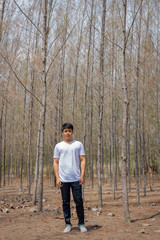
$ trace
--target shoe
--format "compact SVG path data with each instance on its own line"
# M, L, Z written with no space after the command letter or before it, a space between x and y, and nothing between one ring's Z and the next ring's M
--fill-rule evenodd
M80 225L79 227L81 232L87 232L87 227L86 229L85 225Z
M71 232L71 226L66 226L65 230L62 232L66 233Z

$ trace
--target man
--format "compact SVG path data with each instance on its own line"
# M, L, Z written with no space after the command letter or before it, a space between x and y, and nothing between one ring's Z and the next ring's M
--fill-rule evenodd
M72 190L73 198L76 205L76 209L79 222L78 225L81 232L87 232L84 222L84 211L82 195L82 185L84 181L86 164L85 153L84 148L82 143L73 139L73 125L70 123L64 123L61 130L63 137L63 141L57 144L56 145L54 151L54 161L53 166L56 177L56 181L58 188L60 186L63 203L63 210L66 227L64 231L66 233L71 231L71 227L72 225L70 220L71 216L70 205L70 187Z

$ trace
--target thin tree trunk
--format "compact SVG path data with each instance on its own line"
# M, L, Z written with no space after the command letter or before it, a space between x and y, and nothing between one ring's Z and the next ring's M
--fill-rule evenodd
M119 165L118 157L118 153L117 138L117 133L115 133L115 165L116 163L115 168L115 190L117 190L117 189L118 175L117 177L118 173L118 163ZM115 120L115 132L117 127L116 124L116 118Z
M41 127L41 117L40 115L39 124L39 125L37 137L37 145L36 150L37 148L36 155L36 159L35 174L34 185L33 200L33 204L36 205L37 195L37 185L38 181L39 167L39 155L40 143Z
M7 128L6 130L7 116L7 101L6 103L5 111L4 118L4 137L3 152L3 186L5 186L6 182L5 177L6 179L6 173L5 175L6 167L6 134Z
M89 60L90 54L90 43L89 41L89 45L87 57L87 77L85 81L84 99L83 112L84 110L83 117L84 115L83 120L84 118L83 127L83 143L85 149L86 146L86 138L87 122L87 108L88 110L87 102L88 104L87 100L88 90L88 86L90 71L90 58ZM91 26L90 24L89 40L90 42L91 40ZM84 20L84 16L86 8L86 3L87 1L85 0L85 8L84 6L85 10L84 8L83 18Z
M157 129L158 127L157 136L158 140L159 138L158 153L158 178L160 181L160 174L159 176L160 170L160 116L159 118L160 111L160 107L159 102L160 104L160 97L159 99L160 93L160 84L158 80L159 78L159 63L158 59L159 53L159 33L157 30L157 50L156 48L157 60L156 72L157 78L157 95L156 97L157 101L156 105L157 111L156 109L157 117ZM157 21L159 25L160 23L160 15L159 17L160 6L158 3L157 6L158 4Z
M2 138L3 140L2 135L2 125L3 115L4 103L2 98L2 106L1 110L0 123L0 187L1 189L2 179ZM5 9L5 6L6 0L3 0L2 9L0 23L0 42L1 44L2 37L2 33L3 21Z
M13 144L11 144L11 167L10 171L11 179L11 184L13 184ZM11 128L11 139L14 139L14 131L15 117L13 113Z
M86 9L86 3L87 1L85 0L85 4L83 14L81 27L80 34L78 41L77 47L76 62L75 70L74 79L73 93L72 97L73 95L72 100L72 122L74 126L75 124L74 125L75 118L75 104L77 92L77 78L79 63L79 58L81 46L82 40L82 36L84 21L84 17Z
M108 174L109 176L108 171L108 155L107 142L107 137L105 133L105 145L104 143L105 147L105 168L106 172L104 173L106 173L106 177L105 182L108 183Z
M127 182L126 166L127 160L127 134L128 114L128 110L129 106L128 97L127 83L126 76L126 43L127 45L126 38L126 23L127 5L127 0L124 0L123 3L123 47L122 67L122 89L124 98L123 103L123 114L122 133L122 183L123 199L124 215L125 221L126 223L130 222L129 206L128 201Z
M114 109L115 105L115 100L113 91L114 87L114 51L115 53L114 46L115 37L114 30L114 11L115 1L113 1L112 10L112 37L113 35L112 40L112 59L111 63L112 79L112 95L111 93L112 99L112 115L111 119L112 123L112 170L113 176L112 174L113 180L113 199L115 199L115 107Z
M58 118L57 120L58 116L58 108L56 103L55 107L55 111L54 126L54 147L56 145L57 141L57 136L58 122ZM54 172L54 185L56 188L56 177ZM57 103L58 101L58 89L57 91Z
M21 166L20 171L20 183L21 191L23 191L23 172L24 156L24 143L25 127L25 121L26 105L26 90L23 91L25 91L24 95L24 99L23 114L23 121L22 136L22 142L21 157L21 163L20 168ZM28 178L28 173L27 175L27 180ZM27 187L28 189L28 184Z
M65 48L66 48L64 43L66 42L67 31L68 23L68 3L67 5L66 16L65 23L66 23L64 36L63 37L63 41L62 45L63 45L61 53L60 67L59 80L60 87L59 88L59 121L60 119L59 123L60 128L61 127L63 123L63 109L64 93L64 79L65 63Z
M2 112L1 110L0 124L0 188L1 188L2 174Z
M0 26L0 44L2 39L3 23L4 16L5 8L6 0L3 0L2 9L1 13Z
M104 47L105 43L104 39L105 33L105 27L106 9L106 0L103 0L103 8L102 21L101 32L101 36L100 55L100 75L99 94L99 101L98 120L98 205L101 206L102 206L102 190L101 173L101 169L102 153L101 148L102 150L102 131L103 113L104 95Z
M128 156L127 155L128 163L128 178L129 188L129 192L131 192L131 168L130 153L130 113L128 113L128 129L127 130L128 134L126 135L128 135L127 148L127 154Z
M150 182L148 182L150 190L151 191L152 190L151 186L150 173L151 168L150 167L150 147L149 134L148 135L148 162L147 160L148 166L148 181Z
M112 163L111 165L112 161L112 153L111 146L112 148L111 143L111 134L109 129L109 141L110 139L109 144L109 159L110 171L110 175L109 173L110 179L110 186L112 186Z
M143 81L143 101L142 99L143 103L143 107L142 118L142 142L143 140L142 149L142 163L143 179L143 186L144 196L146 196L146 161L145 146L145 129L144 124L145 126L144 113L144 103L145 105L144 100L144 79Z
M117 172L116 177L117 175L116 182L117 183L118 183L120 178L120 174L119 163L119 138L117 133L116 144L116 155L117 169L116 170ZM117 185L116 188L117 190Z
M54 132L52 131L51 131L49 136L50 140L49 145L49 165L48 163L49 171L49 179L50 183L53 183L53 171L54 173L53 168L53 152L54 142L54 138L52 133ZM54 125L54 121L53 114L54 116L53 111L51 111L50 116L50 121L51 119L50 123L52 127L53 130L54 126L53 128Z
M4 101L2 98L2 106L1 110L0 123L0 187L1 189L2 181L2 139L3 141L2 132L3 127L2 129L3 118L4 106Z
M91 126L90 129L90 142L91 142L90 147L91 153L90 151L91 167L91 178L92 190L94 186L94 170L93 153L93 130L92 132L93 128L93 107L94 101L93 103L94 98L93 89L94 70L95 60L94 61L95 57L95 51L94 53L95 45L95 28L93 31L93 38L92 42L93 40L92 55L92 61L91 78L91 84L90 88L91 94L90 92L91 98L91 102L90 104L91 108L90 113L91 111L90 126ZM95 0L92 0L91 17L91 23L92 23L94 19L93 17L94 1Z
M10 174L11 160L11 141L9 144L8 155L8 159L7 163L8 167L7 165L8 171L8 184L9 186L10 178ZM11 132L11 131L10 130L10 132Z
M92 138L91 155L91 163L92 181L92 189L94 186L94 177L97 176L97 158L94 157L97 156L97 151L94 145L94 140L93 136L94 136L93 130L94 122L94 88L94 77L95 71L96 57L95 59L96 53L95 49L96 41L96 30L93 26L93 32L92 37L93 35L92 44L92 67L91 72L92 70L91 79L91 84L90 88L91 92L90 95L91 93L91 127L90 131L92 132ZM96 11L97 13L96 5L97 7L95 0L94 0L93 5L93 14L92 25L95 26L96 20Z
M90 132L89 139L90 137L89 152L89 156L90 162L89 160L90 166L90 170L91 184L93 189L93 151L92 140L92 136L93 118L93 86L92 88L93 80L93 73L92 68L93 70L93 64L91 67L91 78L90 75L90 64L91 66L90 59L90 51L92 39L92 28L93 16L94 0L92 0L91 11L90 21L89 36L89 42L87 58L87 78L88 80L91 79L91 81L89 81L91 90L90 107L91 111L90 112L90 124L88 124L89 128L89 134Z
M91 85L91 111L90 126L91 126L90 129L90 158L91 166L90 170L91 180L91 184L93 190L94 182L94 177L93 162L93 135L92 131L93 123L93 89Z
M40 141L40 145L39 164L39 183L38 202L38 212L42 211L43 189L43 169L44 155L44 151L45 133L45 127L46 109L46 102L47 92L46 75L46 70L47 52L47 40L48 36L47 27L47 14L48 0L44 0L43 9L44 13L43 11L43 73L42 77L43 83L43 92L42 107L41 112L42 120L41 124Z
M104 137L102 133L101 147L101 169L102 181L102 185L104 181L104 146L103 148L104 144Z
M139 98L139 83L140 79L139 78L140 58L140 54L141 36L141 29L142 11L142 4L143 0L141 0L141 4L140 13L139 21L138 38L138 46L137 59L136 76L136 103L135 124L135 172L136 180L137 198L137 203L140 204L139 186L138 171L138 119L139 113L138 115L139 108L138 110Z
M31 100L30 102L29 117L29 125L28 140L28 150L27 165L28 172L27 176L28 182L27 181L28 189L28 193L30 196L31 190L32 174L32 166L30 166L34 163L31 164L31 151L32 143L31 145L32 141L32 134L33 118L33 98L34 97L30 96ZM32 79L32 86L31 88L33 93L33 83L34 79Z
M146 196L146 158L145 141L145 104L146 106L145 99L145 87L146 65L144 61L144 68L143 83L142 100L142 162L143 178L143 186L144 196ZM147 42L146 42L148 38L149 26L149 1L147 1L148 7L147 24L145 40L144 57L146 57L146 46Z
M141 129L141 120L139 116L139 131L138 129L139 135L139 155L138 153L139 157L139 176L140 188L142 188L142 173L141 175L142 171L142 156L141 158L142 154L142 144Z
M33 162L33 160L31 165L31 154L32 138L32 127L33 123L32 125L33 115L33 95L30 94L29 112L29 119L28 136L28 147L27 164L27 186L29 196L31 193L32 173ZM34 90L34 71L33 69L33 73L31 81L31 91L33 94ZM28 48L27 65L27 69L28 71L29 54L29 50ZM31 29L29 37L29 46L30 44L31 38L31 34L32 28ZM37 35L36 37L36 45L37 43Z
M36 152L35 169L34 183L33 198L33 205L36 205L37 197L37 186L38 182L39 166L39 156L40 140L41 123L41 116L40 116L38 128L37 141L36 148ZM35 51L35 56L37 53L38 45L39 35L39 31L37 31L36 34ZM41 14L42 2L41 0L40 5L40 9L38 17L38 21L37 25L39 28ZM31 84L33 89L34 89L35 73L35 65L33 68L33 73L32 82ZM34 102L31 102L31 106L33 103ZM32 162L31 161L33 167L33 160ZM31 113L32 111L32 106L31 108ZM30 121L31 124L32 121ZM29 119L31 120L31 118Z

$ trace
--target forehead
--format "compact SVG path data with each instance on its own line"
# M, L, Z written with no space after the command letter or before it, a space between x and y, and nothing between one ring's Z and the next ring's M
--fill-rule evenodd
M62 131L74 131L70 128L66 128Z

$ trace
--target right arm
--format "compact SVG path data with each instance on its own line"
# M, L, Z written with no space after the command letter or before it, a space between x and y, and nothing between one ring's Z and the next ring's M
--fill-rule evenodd
M59 158L54 158L53 164L53 168L55 173L56 179L56 183L58 187L62 187L62 184L59 177Z

